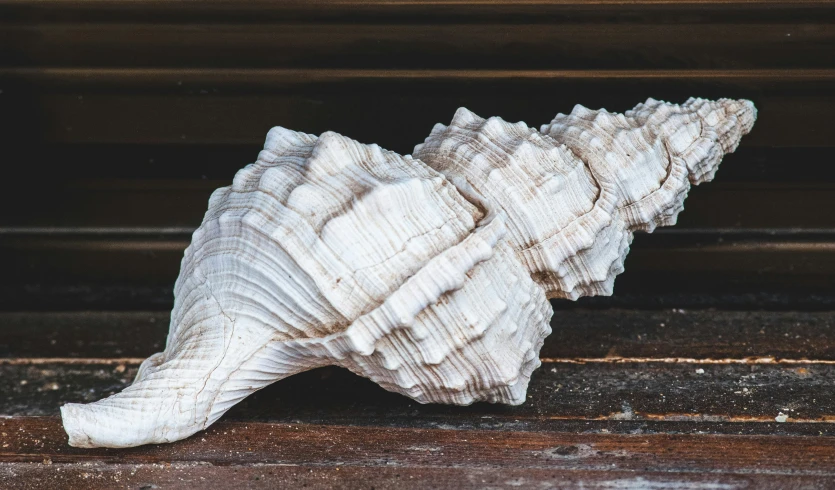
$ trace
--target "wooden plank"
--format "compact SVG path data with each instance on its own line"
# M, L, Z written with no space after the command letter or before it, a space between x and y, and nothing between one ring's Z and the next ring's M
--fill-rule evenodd
M34 279L15 284L0 283L0 297L5 299L0 302L0 310L11 311L29 310L48 311L110 310L123 311L142 309L170 311L173 305L173 282L167 281L163 284L138 284L127 280L112 282L82 281L61 282L55 281L41 282ZM778 300L782 303L793 304L808 297L804 295L797 298ZM835 295L822 301L835 307ZM815 304L820 304L822 300L816 299Z
M260 144L269 127L280 125L315 134L332 130L406 154L425 138L434 123L449 121L457 108L463 105L484 116L498 115L512 121L522 120L536 126L548 122L558 112L569 112L576 103L620 112L649 97L681 102L694 95L710 98L732 97L753 99L760 111L756 128L743 142L746 147L809 146L832 147L835 136L829 117L835 110L835 70L560 70L409 70L223 69L0 69L0 109L10 116L4 142L21 159L40 143L161 144Z
M222 185L228 184L240 168L256 159L263 144L237 145L126 145L88 144L50 145L38 145L38 151L27 155L27 166L20 165L8 170L10 174L25 178L35 175L38 169L48 168L49 172L45 184L49 192L67 192L80 186L92 186L94 181L108 181L108 187L121 186L124 180L142 180L152 187L155 182L175 180L205 180ZM784 184L820 184L827 181L835 181L835 165L820 165L820 162L835 161L835 148L817 147L795 148L766 148L744 147L731 154L725 156L713 183L691 189L691 193L700 189L710 189L718 185L759 183ZM76 191L75 200L94 190L100 193L103 189L87 188L85 192ZM688 214L692 214L691 198L688 202ZM56 165L55 162L72 162L72 165ZM744 192L744 187L736 187L733 192ZM11 218L0 214L4 220Z
M679 216L679 222L671 229L684 231L688 228L704 229L711 228L737 229L741 231L748 229L784 228L799 229L828 228L831 214L825 211L830 205L830 200L835 200L828 183L822 182L815 184L786 183L781 185L773 183L730 183L715 182L692 188L685 203L685 209ZM727 158L728 167L733 167L735 160Z
M636 237L625 265L627 271L618 278L615 291L619 294L652 293L657 291L719 294L757 291L807 291L812 289L823 295L835 288L832 278L835 273L835 244L830 233L774 233L763 231L747 234L708 231L689 233L660 231L650 235L642 234ZM9 274L0 280L2 308L29 309L44 287L107 287L118 284L170 288L178 274L183 252L190 240L189 232L167 233L128 233L72 229L68 232L24 229L0 234L0 267Z
M518 68L554 69L699 68L828 68L835 64L835 26L818 18L772 23L738 22L649 23L633 22L625 23L568 21L545 23L392 23L386 24L364 23L337 24L331 23L243 23L170 24L152 23L44 23L7 25L0 32L0 62L7 66L154 67L297 67L418 69L423 68Z
M708 470L717 473L749 473L808 476L832 476L835 471L835 439L828 437L734 436L645 434L580 434L466 430L356 427L295 424L221 423L194 437L177 443L120 450L83 450L67 447L59 421L53 418L18 418L0 420L0 430L6 433L0 458L4 462L43 462L46 457L53 463L79 462L134 463L142 464L198 461L215 465L236 464L267 464L333 466L468 468L533 468L563 470L598 470L662 472L687 472Z
M551 322L553 331L540 352L543 358L595 358L618 357L721 359L761 358L835 360L835 345L831 339L835 339L835 313L829 312L728 311L669 309L659 311L614 309L604 310L574 309L570 310L557 309Z
M387 19L394 17L406 17L412 19L462 18L495 19L510 16L524 16L545 19L573 14L625 17L650 13L686 13L734 15L738 18L753 13L779 18L787 14L825 13L831 11L831 4L825 0L703 0L673 1L667 0L527 0L518 2L507 0L425 0L402 2L379 0L323 0L310 2L298 1L277 2L272 0L251 0L244 2L213 0L194 7L158 0L121 1L107 0L3 0L0 4L0 13L11 20L28 19L77 18L136 19L137 15L150 18L185 19L292 19L332 19L342 21L364 18Z
M474 427L502 430L559 430L566 423L574 428L588 422L600 423L598 430L616 428L620 422L630 422L629 430L651 422L668 424L656 430L703 430L729 431L728 426L739 426L732 433L743 430L738 424L758 424L769 432L796 431L835 435L834 364L820 361L786 364L748 360L733 362L580 362L572 360L548 360L533 374L526 403L516 407L482 404L465 407L421 405L405 397L385 391L373 383L339 368L325 368L292 376L250 396L227 414L225 420L405 427ZM0 387L6 396L0 402L0 414L14 416L57 415L59 406L68 402L92 402L119 391L132 382L139 360L123 359L34 360L12 359L0 362ZM780 414L787 416L787 423L777 423ZM727 426L714 428L711 424Z
M26 488L36 481L39 489L84 488L88 490L107 489L117 486L131 488L209 488L219 490L293 488L318 489L373 488L377 490L423 489L427 488L494 489L540 486L548 488L566 488L639 490L648 488L715 489L731 490L748 488L783 490L787 488L826 489L831 482L831 475L754 474L626 471L592 470L572 470L553 468L473 468L373 467L326 464L297 465L269 464L222 466L188 463L158 464L123 464L93 463L59 464L45 458L45 463L0 463L0 485L7 489Z
M614 296L582 298L576 303L557 302L557 308L585 307L590 308L712 308L787 310L807 309L819 311L835 309L835 291L827 274L794 275L762 274L751 272L729 273L718 275L714 272L638 271L627 265L628 272L618 277ZM176 269L173 273L163 278L147 280L152 271L137 274L147 279L138 281L136 276L110 279L72 276L66 270L53 274L0 282L0 311L40 310L45 311L81 311L95 309L126 311L141 309L158 310L170 310L173 304L173 283L176 277ZM134 269L142 266L157 267L156 263L137 256L126 258L139 260ZM114 266L129 270L121 262L115 261Z
M651 361L677 361L682 358L718 361L755 359L835 361L835 312L775 311L729 311L672 309L658 310L598 309L556 309L551 322L553 332L546 340L541 352L542 358L615 360L624 359L643 359ZM165 311L110 312L88 311L84 312L24 312L0 313L0 358L143 358L163 349L169 325L169 313Z
M625 308L658 309L670 308L793 311L803 310L812 311L830 311L835 309L835 291L825 286L813 286L791 283L782 289L776 284L764 284L755 289L751 287L743 288L726 287L721 290L710 291L702 288L706 285L714 286L709 282L694 285L684 290L672 291L662 289L669 283L655 284L644 282L639 286L635 284L643 281L635 280L624 281L621 277L614 296L581 298L576 303L551 301L559 309L569 309L576 307L597 309L602 308ZM147 290L148 298L157 299L152 308L157 308L166 303L160 300L158 295ZM58 300L60 294L67 294L69 290L56 290L51 298ZM71 305L67 299L72 296L68 294L63 300L64 305ZM84 304L79 294L76 306ZM128 309L124 302L118 309Z
M35 312L17 313L0 313L0 331L4 332L0 340L0 358L25 357L102 358L145 357L164 349L170 317L169 312L114 312L92 311L88 312L52 313Z
M0 198L0 227L27 228L56 228L68 229L74 227L85 228L143 228L198 227L205 213L209 197L215 189L231 184L231 180L185 179L93 179L64 181L59 179L47 180L38 185L38 199L31 199L32 191L26 187L11 189ZM675 228L665 228L658 231L715 228L737 230L788 229L813 231L835 229L835 215L828 211L835 206L835 175L831 182L722 182L723 167L717 181L692 188ZM256 153L248 160L233 160L235 171L255 159ZM737 161L731 154L723 164L732 172ZM27 199L27 207L14 206L21 199ZM6 237L10 232L0 231ZM28 169L33 172L37 167Z

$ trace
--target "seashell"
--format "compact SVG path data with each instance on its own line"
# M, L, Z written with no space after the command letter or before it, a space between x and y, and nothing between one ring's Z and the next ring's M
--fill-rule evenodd
M185 254L175 289L175 300L166 350L144 361L134 383L122 392L90 405L65 404L61 411L71 445L82 447L122 447L179 440L205 428L247 395L275 381L304 370L332 364L345 367L390 389L423 402L469 404L478 401L522 404L531 372L539 365L538 351L550 330L551 307L541 289L530 278L505 240L504 218L483 201L467 201L448 180L422 163L330 132L317 137L277 128L271 130L257 162L238 172L231 187L219 189L211 197L208 211Z
M462 108L449 126L437 125L411 158L329 132L318 137L273 127L256 162L238 171L231 186L214 191L202 224L195 232L181 264L166 349L143 362L133 384L122 392L91 404L67 404L60 409L70 444L77 447L126 447L179 440L207 427L244 397L284 377L319 366L338 365L423 403L522 403L553 313L547 298L611 293L614 277L621 272L633 231L674 223L690 184L711 179L722 154L733 150L754 122L756 111L750 101L690 101L680 106L649 100L622 116L578 107L568 116L559 115L541 131L495 118L485 120Z

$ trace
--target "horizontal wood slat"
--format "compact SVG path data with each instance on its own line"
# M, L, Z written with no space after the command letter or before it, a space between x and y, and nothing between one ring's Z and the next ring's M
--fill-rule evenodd
M644 358L647 362L680 362L682 358L729 363L748 359L751 364L774 362L785 359L835 362L835 313L828 311L815 312L793 311L734 311L667 309L663 310L637 310L616 308L600 310L578 309L556 309L551 322L553 332L546 340L540 354L545 359L596 359L601 362ZM143 358L163 349L169 325L169 313L165 311L106 312L91 311L87 312L24 312L0 313L0 362L13 362L17 358Z
M338 368L324 368L290 377L252 395L237 405L225 416L227 420L318 423L375 426L453 427L490 426L497 430L546 430L553 421L613 421L689 423L752 423L777 424L779 414L785 415L788 422L814 425L820 433L835 435L835 397L833 387L835 364L814 362L788 364L743 362L730 364L682 362L569 362L556 360L544 362L531 378L526 403L516 407L486 404L459 407L440 405L421 405L405 397L385 391L370 381ZM17 416L56 415L61 404L69 402L89 403L124 389L136 374L138 360L109 361L94 359L72 362L55 359L27 363L23 361L0 363L0 387L6 395L0 402L0 414Z
M681 308L742 310L793 311L797 310L828 311L835 309L835 288L818 282L822 276L812 277L798 283L762 283L753 291L752 285L743 281L727 284L714 277L683 287L669 288L674 283L670 274L660 279L649 274L640 274L644 280L621 276L618 280L614 296L581 298L576 302L552 300L555 309L591 308L624 308L657 309ZM157 283L79 281L63 282L32 282L0 283L0 311L42 311L46 312L103 310L116 311L133 311L139 309L154 311L170 311L173 305L173 281Z
M23 179L38 176L43 193L69 192L75 190L80 198L85 194L76 187L98 181L108 181L108 187L126 185L115 180L136 180L135 186L153 186L162 180L208 180L213 182L201 184L208 193L213 185L227 185L239 169L255 160L264 143L241 145L210 144L199 145L39 144L36 151L29 152L25 159L26 164L7 169L9 174ZM714 188L718 185L750 183L775 183L774 190L782 189L787 184L810 183L825 187L827 182L835 182L835 166L819 164L823 162L835 161L835 147L778 148L772 147L741 147L735 152L725 156L713 183L692 189L685 216L691 213L692 193ZM10 188L0 199L8 198L23 191ZM54 162L72 162L55 166ZM19 220L25 225L30 221Z
M580 22L569 20L550 23L456 23L448 24L300 23L252 24L208 23L195 25L147 23L44 23L9 25L0 29L0 63L10 66L149 67L301 67L405 69L409 68L472 69L509 68L565 69L706 68L831 68L835 62L835 26L813 18L812 22L785 21L781 23L727 22L720 19L720 23L650 23Z
M271 0L214 0L195 5L185 5L164 0L139 0L125 1L103 0L4 0L0 5L0 12L10 20L63 18L124 19L136 20L137 16L150 19L218 19L229 21L233 19L262 20L348 20L369 19L390 21L400 18L437 22L465 19L500 19L508 22L521 16L546 21L577 15L611 18L643 16L648 14L663 15L699 14L695 19L705 15L745 17L754 13L763 17L780 19L788 16L807 16L832 12L831 3L826 0L564 0L423 0L416 1L356 0L279 1ZM693 16L685 19L693 21Z
M683 292L715 294L756 290L783 291L814 288L822 292L832 291L835 271L835 245L830 234L788 234L757 233L750 235L731 233L671 233L657 232L651 235L641 234L636 237L625 265L627 271L618 278L615 290L618 294L625 293ZM184 251L189 242L190 234L134 234L118 235L91 233L64 234L36 233L0 234L0 265L8 274L0 279L0 305L4 308L29 309L37 297L41 285L61 285L68 286L133 284L137 286L170 287L177 276Z
M829 476L835 471L835 451L831 437L723 436L703 435L615 434L576 434L427 429L364 428L296 424L220 423L199 436L179 443L118 451L73 449L62 446L64 437L57 420L50 418L0 420L0 429L7 433L8 448L0 453L0 460L12 462L43 462L46 457L53 463L73 461L102 461L110 463L166 463L199 461L221 466L229 464L253 464L322 465L322 455L327 455L332 465L383 467L426 467L515 468L664 471L698 471L707 467L716 472L760 473Z
M576 103L621 112L650 97L683 103L689 96L751 98L757 105L761 114L753 133L742 141L748 147L795 146L833 146L835 131L829 116L835 112L835 70L796 70L534 71L506 70L279 70L2 69L0 73L0 109L15 119L6 118L5 144L22 159L35 143L169 144L260 144L269 128L278 125L316 134L332 130L406 154L425 138L435 123L449 121L457 108L463 105L484 116L497 115L511 121L523 120L536 127L549 121L558 112L569 112Z
M199 226L206 211L210 195L215 189L232 184L230 180L125 180L39 181L36 199L32 199L33 191L26 187L10 189L0 197L0 233L5 241L14 230L39 229L66 229L69 234L76 228L80 236L89 228L125 228L148 228L148 235L154 235L153 227L161 229L156 234L163 233L166 228L195 228ZM803 230L811 232L826 232L835 229L835 215L831 211L835 205L835 183L823 182L773 182L714 182L695 187L691 190L675 227L658 229L662 233L702 230L733 230L741 232L772 229L778 235L780 230ZM725 163L730 171L736 163L732 154ZM246 166L248 160L236 161L236 169ZM25 207L16 206L23 200L28 201ZM719 170L720 179L724 169Z
M832 476L818 475L697 473L687 472L643 472L637 477L634 471L576 470L557 468L489 468L481 467L433 468L430 472L424 467L368 467L333 464L324 467L320 464L301 465L269 464L218 466L195 463L151 464L106 464L102 463L58 464L44 458L45 463L6 463L0 467L0 485L13 485L36 479L45 488L84 488L90 490L111 488L115 485L125 485L131 488L177 487L192 488L209 488L219 490L292 488L319 489L348 488L373 488L377 490L392 490L438 488L474 489L513 488L533 484L564 488L575 487L587 489L645 488L652 484L662 488L703 488L781 490L794 486L800 488L826 488Z

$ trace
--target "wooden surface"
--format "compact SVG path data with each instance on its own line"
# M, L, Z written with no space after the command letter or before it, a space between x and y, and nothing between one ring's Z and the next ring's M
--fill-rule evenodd
M180 443L123 450L83 450L67 447L56 408L66 401L93 401L123 388L135 374L140 359L160 348L169 316L164 312L21 312L0 314L0 325L9 335L0 347L0 414L0 486L61 488L82 483L92 488L139 488L150 484L183 488L256 488L283 485L370 488L582 486L589 488L667 488L827 488L835 475L835 422L833 316L830 312L766 312L695 310L558 310L552 323L555 331L542 350L543 366L533 375L526 404L516 407L479 404L469 407L421 405L338 368L325 368L294 376L260 391L237 406L212 428Z
M835 123L835 4L821 0L365 0L173 2L169 0L0 0L0 144L4 187L0 195L0 488L698 488L835 488ZM178 443L125 450L80 450L68 447L57 413L62 403L93 401L129 385L141 360L164 347L178 264L214 188L228 184L237 169L254 160L268 128L278 125L317 134L329 129L408 154L438 122L447 123L458 106L537 127L577 103L621 112L650 97L680 102L690 96L751 98L760 118L737 152L726 157L714 182L693 189L677 226L637 236L613 297L554 302L555 317L525 404L515 407L480 404L469 407L421 405L338 368L324 368L291 377L247 398L210 429Z

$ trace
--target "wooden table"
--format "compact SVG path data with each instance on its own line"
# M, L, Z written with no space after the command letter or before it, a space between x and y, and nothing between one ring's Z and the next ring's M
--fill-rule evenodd
M835 123L835 4L823 1L745 0L338 1L218 0L195 4L159 0L0 0L0 373L0 488L614 488L835 488ZM637 236L613 297L554 303L553 333L544 347L524 405L453 407L418 404L337 368L326 368L294 376L249 397L208 430L178 443L125 450L81 450L68 447L57 413L61 403L94 401L129 385L140 360L164 347L178 264L214 188L228 184L237 169L254 160L268 128L277 125L318 134L329 129L406 154L439 122L447 123L458 106L537 127L577 103L621 112L650 96L680 103L690 96L750 98L759 107L759 120L738 151L724 160L715 182L693 189L677 227Z

